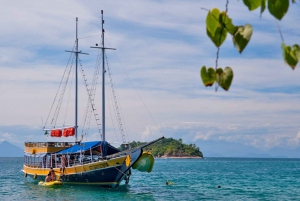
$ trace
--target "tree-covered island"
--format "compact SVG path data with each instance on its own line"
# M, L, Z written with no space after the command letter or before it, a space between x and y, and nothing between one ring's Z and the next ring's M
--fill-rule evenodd
M203 158L203 155L199 148L194 144L184 144L181 139L177 140L172 138L165 138L157 143L156 143L145 148L144 151L150 151L154 157L160 157L165 158L170 157L187 158ZM131 148L146 144L146 142L134 141L130 143L129 144ZM123 150L123 147L120 147L121 150Z

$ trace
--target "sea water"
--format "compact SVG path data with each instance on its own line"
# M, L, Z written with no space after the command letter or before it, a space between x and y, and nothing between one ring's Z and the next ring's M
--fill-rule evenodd
M23 163L23 158L0 158L0 200L300 200L300 159L263 159L241 158L217 158L195 159L156 159L152 173L144 173L133 170L128 186L123 181L118 188L104 188L96 186L78 185L66 185L54 187L37 186L38 181L29 178L25 178L21 171ZM166 185L166 180L174 183L171 185Z

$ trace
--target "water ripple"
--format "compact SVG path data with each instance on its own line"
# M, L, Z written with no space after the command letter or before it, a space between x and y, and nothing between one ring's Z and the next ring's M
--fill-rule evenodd
M23 160L22 158L0 158L0 200L108 200L199 200L300 200L300 159L253 159L231 158L209 158L205 160L197 159L157 159L152 173L144 173L133 171L129 185L122 184L117 188L104 188L92 186L66 185L62 186L47 188L37 185L37 182L29 178L24 178L21 171ZM165 186L166 179L173 183L173 185Z

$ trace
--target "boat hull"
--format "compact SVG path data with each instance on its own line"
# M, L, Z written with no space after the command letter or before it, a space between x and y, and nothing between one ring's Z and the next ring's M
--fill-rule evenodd
M75 165L71 167L67 167L63 170L60 168L54 168L56 175L56 180L62 180L66 184L79 184L96 185L112 187L117 187L124 179L130 177L131 172L131 168L142 155L142 149L133 149L119 157L113 158L106 160L94 162L83 164ZM37 168L31 167L24 165L23 168L24 175L25 177L29 176L36 180L44 180L50 169L48 168Z
M87 172L83 172L79 174L68 175L62 176L64 183L75 184L84 184L99 185L103 186L116 187L122 181L122 177L125 176L126 172L123 173L119 171L121 171L123 165L121 166L116 166L103 169L96 170Z

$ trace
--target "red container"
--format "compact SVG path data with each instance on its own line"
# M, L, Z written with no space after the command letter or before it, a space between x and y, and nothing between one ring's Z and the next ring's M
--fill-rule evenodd
M74 129L73 127L68 129L69 131L69 136L74 136L75 134L75 128Z
M64 137L73 136L75 135L75 128L71 127L72 128L68 128L64 129L63 134Z
M69 135L68 129L64 129L63 134L64 137L68 137Z
M60 130L52 130L51 133L51 137L61 137L62 135L62 131Z

